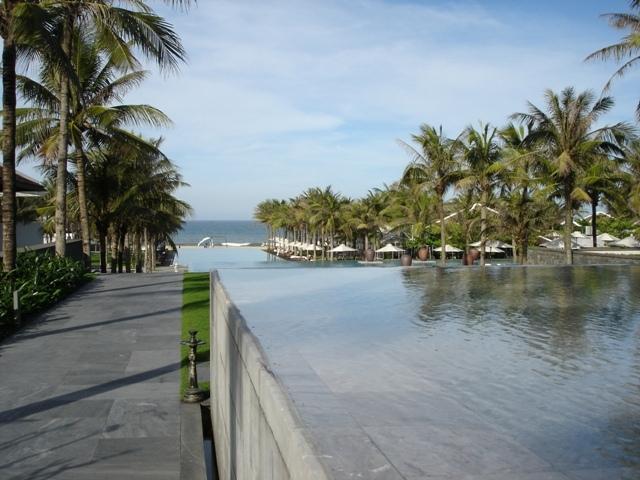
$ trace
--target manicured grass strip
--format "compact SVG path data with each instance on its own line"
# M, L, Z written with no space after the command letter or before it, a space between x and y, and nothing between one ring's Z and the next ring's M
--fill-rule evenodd
M197 363L209 361L210 348L209 343L209 273L185 273L183 279L182 333L182 339L187 339L189 336L188 330L198 330L197 338L203 340L207 343L197 348ZM188 347L182 345L181 350L181 378L180 395L182 396L188 385ZM208 379L199 379L199 386L205 390L209 390L209 383Z

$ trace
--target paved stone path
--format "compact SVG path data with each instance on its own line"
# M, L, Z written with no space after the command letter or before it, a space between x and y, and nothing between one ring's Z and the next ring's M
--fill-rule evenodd
M0 344L0 478L7 479L169 479L179 478L179 460L180 405L178 396L179 384L179 348L182 275L173 273L146 275L103 275L45 314L18 334Z

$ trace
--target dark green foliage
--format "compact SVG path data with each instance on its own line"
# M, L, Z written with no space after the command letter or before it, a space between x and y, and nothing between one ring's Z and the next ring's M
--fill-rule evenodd
M63 298L90 278L80 263L72 259L59 257L53 255L33 252L25 252L18 256L16 269L10 272L0 272L0 329L4 330L9 325L13 324L13 290L18 289L22 315L39 311L50 306Z

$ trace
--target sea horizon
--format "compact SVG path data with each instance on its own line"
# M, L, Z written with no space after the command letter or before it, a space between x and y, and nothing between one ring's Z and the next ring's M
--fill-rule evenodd
M225 242L240 243L261 244L266 241L267 231L263 224L254 220L187 220L180 231L175 234L174 241L178 244L191 244L196 243L209 236L215 244L220 244Z

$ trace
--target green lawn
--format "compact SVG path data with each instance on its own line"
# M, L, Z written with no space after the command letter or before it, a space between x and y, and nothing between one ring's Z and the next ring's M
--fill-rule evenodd
M199 347L197 353L197 362L208 362L210 353L209 342L209 273L185 273L183 279L182 333L182 339L188 339L188 330L198 330L198 339L203 340L207 343ZM188 361L188 348L182 345L181 352L181 385L180 394L182 396L187 386L188 380L188 373L187 369ZM202 379L199 383L200 387L205 390L209 390L209 384L208 379Z

